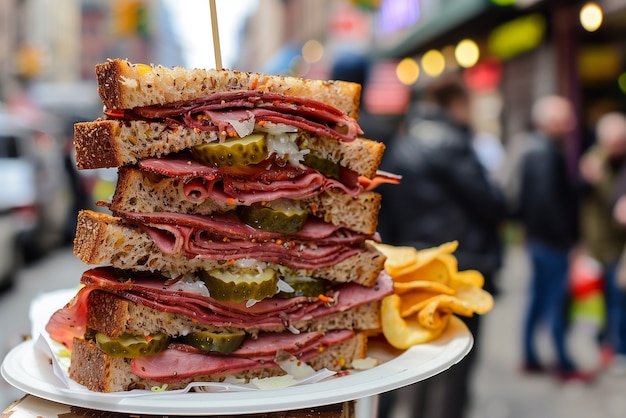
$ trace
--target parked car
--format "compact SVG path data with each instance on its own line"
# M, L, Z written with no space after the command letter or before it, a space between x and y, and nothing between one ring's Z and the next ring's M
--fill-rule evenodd
M63 150L56 137L45 130L46 126L35 126L23 122L0 108L0 208L18 219L14 220L18 230L18 240L17 247L22 250L27 259L37 258L49 250L61 244L66 237L70 196L66 172L63 163ZM9 251L4 246L3 251Z
M34 189L31 185L35 183L35 172L33 166L23 159L8 157L8 155L13 155L16 147L12 140L7 137L0 136L0 178L0 290L9 287L13 282L14 276L22 264L24 250L22 246L24 236L34 229L35 225L34 211L30 210L36 198Z

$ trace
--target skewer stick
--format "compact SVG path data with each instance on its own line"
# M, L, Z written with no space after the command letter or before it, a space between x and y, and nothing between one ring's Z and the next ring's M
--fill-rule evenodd
M217 71L222 69L221 53L218 28L216 7L215 0L209 0L210 6L211 17L212 33L214 47L215 63Z

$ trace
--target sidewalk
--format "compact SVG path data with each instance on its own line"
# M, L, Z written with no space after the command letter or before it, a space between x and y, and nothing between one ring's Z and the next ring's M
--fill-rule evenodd
M520 374L518 369L521 356L521 327L526 297L526 289L528 278L528 262L525 251L519 247L515 246L508 249L500 283L501 293L492 312L485 317L481 358L474 378L472 418L531 418L546 417L555 418L622 417L626 410L626 376L612 376L605 373L599 374L597 380L591 384L573 383L563 384L548 376L529 376ZM595 329L592 323L575 323L568 339L573 354L579 365L587 369L598 367L598 353L594 341ZM541 352L549 359L551 346L546 337L540 340Z

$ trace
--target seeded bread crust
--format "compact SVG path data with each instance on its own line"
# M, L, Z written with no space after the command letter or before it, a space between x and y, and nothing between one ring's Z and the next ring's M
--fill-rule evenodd
M199 144L215 141L217 137L214 133L198 132L181 126L176 131L161 123L138 121L123 121L99 119L91 122L82 122L74 124L74 144L76 152L76 165L79 170L116 167L133 164L144 158L160 157L186 149Z
M201 144L218 140L216 133L199 131L182 126L173 129L162 123L139 121L126 121L99 119L91 122L81 122L74 125L74 143L76 151L76 163L79 170L116 167L135 164L141 159L165 156ZM385 148L383 143L361 138L347 142L312 136L301 133L304 146L319 153L326 158L369 178L374 177L382 158Z
M95 343L76 338L74 339L69 372L70 378L94 391L101 392L116 392L134 389L149 389L155 386L162 386L162 383L139 377L132 373L129 359L110 356L99 349ZM328 348L307 362L312 367L316 370L326 368L331 370L351 369L353 360L367 357L367 337L365 333L357 333L354 337L342 343ZM234 377L250 379L255 377L262 378L285 374L280 368L264 368L229 375ZM166 390L173 390L183 388L191 381L223 381L227 374L201 376L174 383L169 383Z
M166 68L168 67L132 63L125 60L115 59L96 65L95 69L98 83L98 92L106 107L113 109L131 109L136 107L177 102L201 98L212 93L242 90L256 90L310 98L335 107L357 120L360 103L361 86L356 83L341 81L332 81L310 80L286 76L269 75L231 70L221 70L187 69L180 67Z
M147 213L156 212L166 212L208 215L212 213L229 211L233 207L220 202L214 201L207 197L197 198L188 197L184 191L185 180L178 178L163 177L146 173L135 167L121 167L118 171L117 187L110 205L111 210ZM331 189L323 192L319 195L302 201L306 207L312 208L313 215L329 223L340 226L344 226L354 231L369 234L375 234L377 226L381 199L379 194L371 191L361 193L358 197L354 198L338 189Z
M90 293L88 303L87 324L88 328L107 335L112 338L116 338L125 333L136 335L147 335L159 333L164 333L171 336L183 336L193 332L204 331L237 330L242 328L234 327L230 328L216 327L182 315L157 310L128 300L111 293L97 290ZM373 302L346 311L337 313L313 320L293 322L291 325L301 331L313 331L326 332L332 330L347 329L365 331L377 331L380 327L380 302ZM265 327L261 328L245 326L245 330L248 334L257 335L259 331L272 332L280 332L287 331L286 326Z
M217 268L224 264L217 261L197 257L189 259L183 254L163 254L147 233L139 228L126 223L121 219L105 213L83 210L78 215L76 236L74 242L74 254L83 262L94 265L109 265L117 268L146 271L159 271L171 277L176 277L187 272ZM301 271L302 274L329 279L338 282L352 282L370 287L374 285L380 273L384 267L385 257L372 246L366 243L366 250L346 259L335 265L310 271Z

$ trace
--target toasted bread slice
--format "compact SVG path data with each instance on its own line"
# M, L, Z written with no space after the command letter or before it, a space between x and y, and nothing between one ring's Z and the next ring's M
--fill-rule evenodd
M161 157L205 143L217 140L217 136L213 133L198 131L182 126L172 129L162 123L154 122L99 119L95 121L76 123L74 129L74 142L76 150L77 167L81 170L88 169L115 167L134 164L145 158ZM359 138L350 142L330 140L322 137L308 136L306 140L307 148L316 151L329 160L352 170L371 179L375 175L382 158L385 147L383 143Z
M356 83L341 81L332 81L310 80L286 76L268 75L230 70L187 69L180 67L169 68L143 64L135 64L125 60L115 59L96 65L96 73L98 84L98 92L106 107L113 109L130 109L138 107L184 101L202 98L213 93L241 90L256 90L308 98L322 102L340 110L352 118L357 119L360 103L361 86Z
M73 346L69 371L69 377L93 391L102 392L110 392L125 391L133 389L150 389L155 386L162 386L161 382L152 381L133 374L131 370L130 359L119 357L113 357L100 350L95 343L80 339L75 339ZM354 337L337 345L329 347L307 362L312 367L316 370L326 368L331 370L351 369L353 359L365 358L367 352L367 334L358 332ZM238 378L250 379L255 377L262 378L285 374L282 369L275 367L271 368L256 369L240 373L202 376L168 384L167 390L171 390L183 388L191 381L221 381L228 375Z
M125 333L136 335L146 335L162 333L172 336L183 336L193 332L204 331L217 331L225 329L202 323L195 319L154 309L125 299L114 294L104 291L94 291L89 294L87 321L88 328L105 334L112 338L116 338ZM376 301L367 304L312 320L304 320L292 323L290 328L305 332L317 331L324 332L343 329L366 331L377 331L380 327L380 302ZM255 335L259 332L280 332L287 331L287 327L283 325L271 327L245 327L245 331L249 334ZM228 330L238 329L234 327Z
M83 209L78 215L77 230L74 242L74 254L83 262L94 265L109 265L117 268L148 271L159 271L172 277L198 270L210 270L222 266L223 262L199 257L189 258L183 253L162 253L148 233L138 227L130 225L119 218L106 214ZM301 272L303 274L339 282L353 282L369 287L373 286L384 267L385 257L372 246L366 243L364 250L332 266Z
M231 206L207 198L203 200L187 197L183 189L184 179L156 176L145 172L133 166L119 168L117 186L110 207L113 211L129 211L147 213L159 211L205 215L230 210ZM317 196L303 200L303 204L307 207L313 208L312 214L334 225L344 226L351 230L367 234L374 234L376 230L381 199L379 194L371 191L361 193L356 199L338 189L329 189Z

